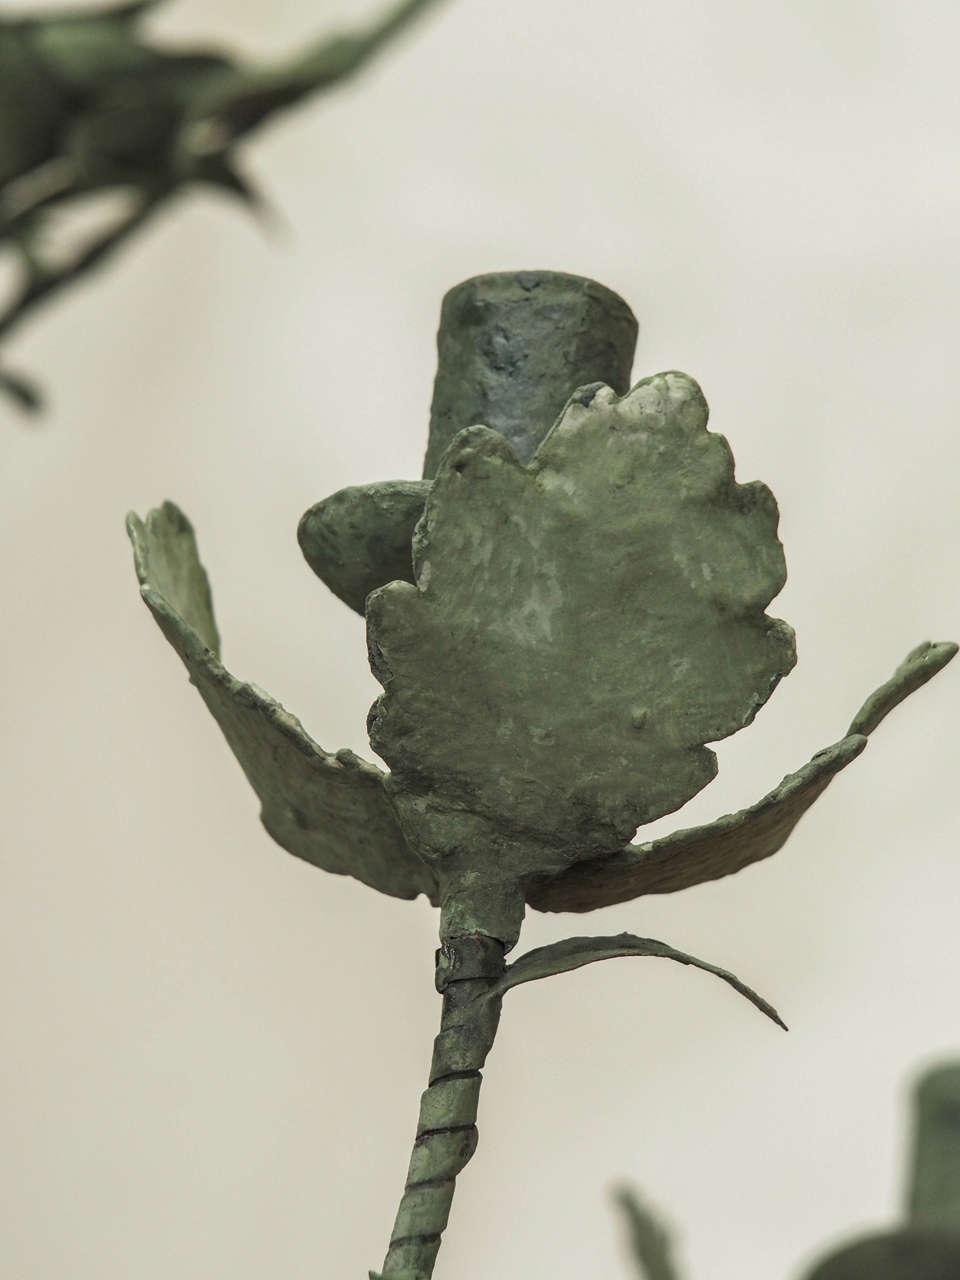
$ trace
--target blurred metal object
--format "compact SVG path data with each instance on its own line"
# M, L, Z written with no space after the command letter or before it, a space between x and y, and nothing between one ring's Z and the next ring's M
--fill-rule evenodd
M254 187L237 169L236 144L275 113L354 74L434 0L403 0L363 33L319 40L274 66L246 64L218 50L171 50L152 45L141 36L140 19L164 0L143 0L102 9L33 17L0 17L0 247L11 247L21 260L21 284L0 314L0 338L6 336L35 307L105 261L175 195L196 184L215 185L256 208L260 202ZM127 188L133 198L128 212L78 250L69 262L54 264L44 252L43 233L52 210L97 192ZM20 377L0 371L0 385L28 409L39 405L37 390Z
M622 1211L628 1227L631 1256L635 1264L639 1280L682 1280L673 1258L673 1246L670 1233L654 1212L644 1203L630 1185L622 1185L615 1190L613 1196L615 1202Z
M928 1071L920 1079L914 1092L914 1143L911 1178L908 1190L908 1216L912 1226L960 1233L960 1062L949 1062Z
M913 1090L913 1153L908 1177L907 1222L899 1228L865 1236L831 1251L803 1273L802 1280L960 1280L960 1061L950 1061L923 1072ZM679 1275L672 1260L669 1234L628 1185L617 1190L614 1197L625 1213L630 1229L632 1253L641 1280L678 1280ZM868 701L867 708L883 699Z
M862 1239L832 1254L808 1274L808 1280L957 1280L960 1275L960 1238L948 1233L904 1228L895 1231Z
M913 1091L914 1121L913 1152L908 1180L907 1223L899 1229L859 1239L830 1254L807 1274L806 1280L958 1280L960 1276L960 1062L950 1061L922 1073Z

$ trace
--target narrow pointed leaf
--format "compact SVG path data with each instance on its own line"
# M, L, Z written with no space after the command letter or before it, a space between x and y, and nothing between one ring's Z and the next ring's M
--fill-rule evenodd
M354 877L380 891L400 898L414 898L421 892L435 898L435 882L428 868L409 850L401 834L379 770L345 750L330 755L310 739L297 719L261 690L234 678L218 660L219 645L206 572L199 560L193 530L183 513L173 503L166 503L142 521L132 513L127 521L142 595L164 633L178 653L261 802L263 826L284 849L325 870Z
M581 912L634 899L644 894L673 892L734 873L779 852L804 814L839 773L864 750L868 735L895 706L944 667L958 651L956 643L924 643L912 651L888 681L869 697L852 722L847 736L816 754L810 761L751 807L696 828L684 829L645 843L631 844L617 854L577 864L556 877L529 882L526 901L537 910Z
M615 1191L614 1200L623 1212L629 1229L631 1250L640 1280L681 1280L680 1273L673 1262L671 1237L665 1227L629 1186L622 1186Z
M514 986L575 969L600 960L631 956L650 956L670 959L685 965L690 965L715 975L731 986L786 1031L786 1026L774 1007L729 971L701 960L655 939L643 938L626 932L615 936L574 937L527 952L507 967L502 978L488 991L490 996L501 995Z

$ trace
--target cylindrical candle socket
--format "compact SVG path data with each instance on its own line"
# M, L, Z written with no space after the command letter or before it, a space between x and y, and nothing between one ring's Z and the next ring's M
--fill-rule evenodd
M529 271L476 276L452 288L443 299L438 337L438 367L435 379L424 481L384 481L343 489L311 507L299 523L298 538L308 563L336 595L361 614L368 594L392 579L414 580L409 546L442 454L460 429L480 423L505 435L522 461L527 462L577 387L603 381L621 395L629 389L638 325L629 307L617 294L595 281L562 272Z
M432 477L446 448L461 429L481 423L506 436L521 460L527 462L573 392L580 386L603 381L621 395L628 391L639 325L629 307L616 293L588 278L551 271L521 271L482 275L467 280L451 289L443 299L438 337L438 370L435 378L424 477Z
M908 1194L908 1217L913 1225L956 1232L960 1237L960 1062L944 1064L925 1073L918 1082L914 1095L915 1127L912 1173Z

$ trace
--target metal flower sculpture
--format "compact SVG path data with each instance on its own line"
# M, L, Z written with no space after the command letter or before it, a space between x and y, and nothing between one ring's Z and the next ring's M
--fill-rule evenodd
M707 404L693 379L673 371L628 384L637 324L623 301L591 280L532 272L477 278L451 291L444 303L425 480L346 489L312 508L300 522L299 539L310 564L343 599L366 612L370 664L384 691L370 712L370 741L392 770L387 775L348 752L326 753L278 703L223 668L206 577L187 518L170 503L129 525L143 597L186 666L261 801L263 824L278 843L299 857L398 897L425 895L441 909L436 981L444 1006L408 1177L381 1276L421 1280L431 1276L458 1174L474 1153L480 1069L494 1040L503 994L516 985L615 956L661 956L714 972L779 1023L775 1010L731 974L658 941L637 936L571 937L504 963L520 932L524 909L579 912L722 877L777 852L803 814L893 707L953 658L955 644L921 645L860 711L846 734L750 809L643 845L630 842L638 826L677 809L714 777L717 761L707 745L746 726L796 660L791 629L764 611L786 579L775 500L764 484L738 484L726 439L707 430Z
M109 8L29 17L0 17L0 246L11 245L20 257L23 278L18 292L0 315L0 338L6 336L34 307L97 266L142 228L174 195L197 183L216 186L256 205L256 192L236 167L239 140L278 111L331 86L358 70L433 0L403 0L370 28L355 35L322 39L275 66L244 64L218 50L167 50L147 42L140 33L139 20L163 0L134 0ZM50 212L82 197L114 188L131 192L130 211L63 264L51 260L44 243ZM0 385L28 409L39 405L39 395L28 381L0 369Z

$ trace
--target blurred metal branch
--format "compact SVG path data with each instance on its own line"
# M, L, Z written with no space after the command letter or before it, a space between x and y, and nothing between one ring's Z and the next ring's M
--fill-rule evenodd
M0 248L11 245L19 254L22 282L0 315L0 336L6 336L39 304L53 297L114 255L174 195L195 184L213 185L242 199L250 207L263 207L254 186L237 170L235 147L246 135L280 111L353 75L436 0L403 0L359 34L321 38L273 67L241 63L218 51L176 51L153 46L139 35L138 20L164 0L139 0L110 8L24 18L0 17ZM129 190L134 198L133 212L80 248L66 264L52 263L44 253L40 238L52 213L84 197L113 190ZM40 396L26 379L0 371L0 384L23 408L37 408Z

